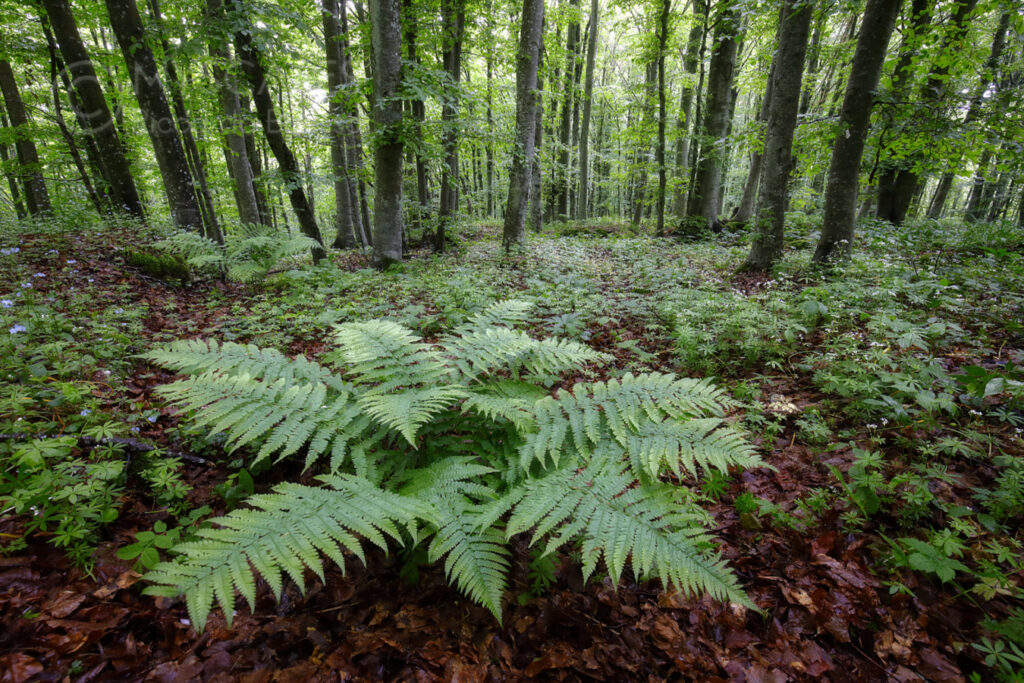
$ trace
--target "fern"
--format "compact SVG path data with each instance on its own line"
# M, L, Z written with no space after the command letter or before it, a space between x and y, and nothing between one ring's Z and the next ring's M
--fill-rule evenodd
M529 306L516 301L490 306L432 346L395 322L378 321L344 324L335 329L340 373L316 363L247 344L179 341L144 357L190 376L160 389L171 402L194 415L195 423L226 434L232 448L258 445L255 458L283 458L304 451L307 468L328 454L330 471L319 488L285 483L201 532L198 540L176 547L176 561L160 565L150 576L152 594L184 596L197 627L202 628L215 601L229 615L237 592L253 605L258 574L278 596L285 576L302 585L307 569L322 578L322 556L344 567L346 552L362 558L363 540L387 549L389 541L426 546L429 561L443 561L447 579L500 620L509 580L509 538L526 531L550 553L570 542L580 547L587 578L603 563L616 581L628 565L637 578L656 577L683 590L751 604L713 547L699 510L680 501L681 486L663 480L670 473L679 478L706 468L754 467L762 464L740 433L721 420L730 400L710 382L654 373L599 382L581 382L553 396L536 381L609 359L576 342L534 339L513 326L528 317Z

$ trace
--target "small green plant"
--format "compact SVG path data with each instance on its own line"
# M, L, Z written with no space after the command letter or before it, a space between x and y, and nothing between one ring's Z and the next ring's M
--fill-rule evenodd
M202 506L191 511L186 515L179 519L179 526L170 529L165 521L160 520L154 523L152 530L139 531L135 534L136 542L119 549L116 553L117 557L123 560L136 560L135 570L151 570L161 561L160 550L168 550L185 538L191 535L193 526L203 517L211 513L210 506Z
M271 494L249 497L249 506L213 521L218 527L197 530L197 540L175 546L176 561L160 564L148 575L150 595L184 596L195 626L201 629L215 600L230 620L236 591L254 604L257 571L279 596L284 573L301 586L305 567L322 576L320 554L345 567L343 548L361 558L363 539L386 549L388 538L408 548L425 544L428 562L443 560L449 581L500 619L509 568L508 539L524 532L549 555L570 542L580 549L584 578L594 575L600 561L615 582L629 563L637 577L657 577L678 588L751 605L704 532L702 512L683 496L685 489L662 478L761 465L751 446L721 418L729 398L709 382L653 373L599 382L582 382L552 395L537 382L608 358L580 344L562 340L535 340L514 327L528 316L529 304L506 302L489 307L431 346L394 322L349 323L336 328L341 374L301 357L293 360L271 350L228 343L184 341L147 354L148 359L191 377L162 388L162 394L227 436L232 448L259 443L256 461L304 452L307 467L326 457L329 465L318 486L279 484Z
M801 417L797 419L796 424L801 441L808 445L819 447L827 446L833 440L833 435L830 429L817 410L812 409L803 413Z

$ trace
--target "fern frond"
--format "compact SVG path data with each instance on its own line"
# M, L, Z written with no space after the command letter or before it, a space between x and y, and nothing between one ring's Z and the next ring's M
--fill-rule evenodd
M634 487L635 480L625 463L605 463L579 470L568 467L523 484L506 529L509 538L517 533L534 530L531 545L548 536L545 552L550 553L576 537L582 540L584 578L589 578L602 558L613 580L617 583L627 562L638 578L656 575L663 583L695 595L705 592L718 600L730 600L756 609L722 559L711 552L711 538L697 522L699 517L677 501L678 491L674 486L659 483Z
M494 303L472 316L461 325L455 328L452 333L453 336L461 336L468 333L481 331L488 328L499 327L513 328L518 324L529 320L529 315L534 306L531 302L517 300L507 300Z
M276 453L279 459L292 454L308 442L306 466L327 452L332 452L332 465L339 465L337 453L343 453L349 442L361 437L369 423L358 424L360 411L350 394L336 392L323 382L311 382L280 377L271 382L257 380L247 374L225 375L215 371L208 372L161 387L157 390L174 405L195 412L197 425L212 427L212 433L227 432L232 451L253 441L264 441L255 460L261 460Z
M400 387L419 386L436 382L447 371L439 355L406 328L392 321L378 320L369 322L349 323L336 326L336 339L339 345L339 355L348 368L349 374L355 376L360 383L377 383L381 392Z
M421 502L382 490L374 484L355 477L332 476L322 478L331 488L311 487L288 483L277 486L271 494L252 496L248 502L254 508L237 510L214 521L219 527L197 530L198 539L174 547L175 561L158 564L145 578L155 584L146 589L146 594L170 597L185 594L189 613L197 631L202 631L215 599L230 625L233 612L235 593L241 593L253 609L256 595L255 572L263 577L280 600L284 573L304 591L304 572L309 568L323 580L322 555L327 556L344 571L346 550L364 560L361 538L387 550L386 536L401 541L400 527L412 525L419 519L433 515L432 510Z
M755 450L736 429L726 426L717 418L707 418L682 421L670 417L660 421L650 421L645 423L635 432L628 434L621 444L629 456L631 465L636 476L654 480L667 468L682 478L684 470L692 475L698 475L697 466L707 469L714 468L725 474L730 466L750 468L764 465Z
M507 589L508 559L509 553L504 535L492 526L480 528L476 521L477 514L473 506L464 497L445 493L430 496L436 513L433 520L437 530L428 548L428 558L431 563L445 556L445 570L447 578L455 583L461 591L477 603L486 607L501 622L501 599Z
M572 370L587 364L610 359L607 355L596 351L585 345L570 340L558 339L535 340L524 332L498 327L465 332L461 337L445 339L441 344L447 353L454 357L454 363L465 378L473 379L500 370L508 369L514 374L525 373L533 375L553 375Z
M369 416L385 427L398 431L415 448L417 430L435 415L448 408L455 402L467 396L466 390L462 386L454 385L425 388L408 388L400 392L392 393L367 393L358 398L358 404L365 414Z
M242 344L212 340L186 340L177 341L140 355L149 361L179 373L195 375L211 370L216 370L224 374L243 372L254 378L270 382L283 378L290 382L301 380L312 382L321 382L339 391L351 391L352 385L340 379L324 367L301 356L291 358L273 348L262 348L252 344Z
M226 259L224 248L213 241L193 231L180 230L153 244L157 249L184 259L189 266L196 269L223 264Z

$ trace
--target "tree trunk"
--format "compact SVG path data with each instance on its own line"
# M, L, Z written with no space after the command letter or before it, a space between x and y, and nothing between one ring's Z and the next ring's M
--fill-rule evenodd
M746 265L748 269L765 272L769 270L782 256L785 216L788 200L788 183L792 165L792 145L798 114L802 77L812 16L814 12L814 0L786 0L781 10L777 53L771 70L772 76L771 94L764 97L770 100L764 152L764 172L757 203L756 234Z
M555 168L554 183L555 201L558 221L569 219L568 202L568 190L570 170L570 147L571 113L575 97L574 77L577 47L580 31L578 19L575 14L579 6L579 0L570 0L574 14L567 29L566 50L566 61L564 77L564 86L559 135L558 162Z
M535 123L535 144L533 158L530 168L530 185L529 204L527 221L529 230L538 233L543 229L542 188L541 143L543 131L543 85L539 63L536 91ZM539 62L543 59L543 55L539 55Z
M889 40L901 0L868 0L840 113L838 133L833 149L826 190L822 232L812 260L819 263L851 255L860 167L871 111Z
M17 86L11 66L6 60L0 59L0 90L4 99L11 126L15 132L15 148L18 160L19 173L24 189L25 200L29 213L34 216L51 213L50 201L35 145L30 136L31 125Z
M89 127L89 133L95 141L105 173L105 178L114 206L118 209L141 219L144 215L138 192L131 174L131 170L115 128L113 120L94 68L80 36L67 0L41 0L75 89L82 114L82 119Z
M731 220L744 225L749 222L754 213L764 156L763 149L756 147L751 155L751 162L740 203ZM764 141L767 145L767 126L774 90L775 73L778 61L773 59L769 72L768 82L762 100L756 121L766 127ZM781 46L781 36L782 20L780 16L780 27L777 36Z
M442 33L443 55L442 61L446 72L451 80L452 90L444 100L442 106L442 143L445 153L445 159L442 167L441 190L437 230L435 234L434 251L439 254L444 251L447 227L455 220L458 209L458 193L457 186L459 177L458 128L457 120L459 111L458 90L462 68L462 48L465 19L465 0L442 0L441 5L443 21Z
M658 188L656 200L656 235L664 236L665 198L667 179L666 175L665 152L666 120L667 116L666 105L665 62L669 25L670 0L661 0L658 36L657 72L658 84L658 134L655 158L658 174Z
M0 142L0 166L6 179L11 196L12 205L19 220L25 219L28 215L19 189L17 176L12 172L10 155L6 144ZM0 107L0 127L7 128L8 124L6 113Z
M687 41L685 54L683 59L684 79L680 97L675 154L674 214L678 219L686 214L687 189L690 161L690 135L691 111L695 89L693 81L698 70L702 39L706 24L707 0L694 0L692 24Z
M213 199L200 153L192 132L192 125L184 101L181 84L174 63L171 58L171 49L162 28L163 20L158 0L149 0L152 16L158 27L158 32L165 59L164 63L175 116L181 136L187 163L191 176L198 184L197 198L201 212L205 236L219 244L223 244L223 235L217 220Z
M416 142L413 152L416 170L418 205L412 213L413 219L412 227L418 230L425 229L425 222L430 213L431 200L429 191L427 162L422 153L423 128L425 120L425 103L420 97L410 98L409 103L414 120L412 134ZM406 50L406 57L409 63L417 67L421 64L417 51L417 44L419 28L418 17L421 9L413 6L412 0L403 0L405 19L403 27Z
M225 143L228 169L234 185L234 194L240 222L244 225L265 223L259 208L254 181L254 175L246 145L239 96L236 86L226 70L231 60L227 44L220 35L209 41L209 52L214 61L212 67L214 80L217 84L222 120L222 127ZM209 15L217 20L222 18L222 0L208 0L207 7Z
M729 0L721 10L716 22L715 41L708 72L708 87L706 111L702 127L702 142L693 185L688 204L688 215L700 218L705 227L711 228L718 222L717 209L721 190L722 162L730 119L729 115L732 95L732 86L737 54L737 38L739 19L736 6Z
M588 38L587 55L584 82L583 108L579 150L580 179L578 193L576 218L582 220L589 218L589 134L592 109L594 74L599 26L599 0L591 0L590 19L590 28Z
M349 204L352 208L352 221L353 231L362 246L369 247L371 242L367 233L369 226L368 208L366 203L364 181L362 176L363 164L363 145L360 129L357 90L352 61L351 47L348 41L348 24L346 3L339 3L340 37L341 56L343 60L341 73L343 85L349 96L343 99L345 118L345 143L346 165L349 170L348 183Z
M243 71L250 85L254 102L257 110L267 143L277 162L288 193L289 199L298 221L300 232L319 243L311 250L314 264L326 257L321 236L312 208L303 189L301 176L296 159L288 145L276 115L260 53L252 38L247 20L236 23L234 41ZM225 5L231 15L240 11L238 0L226 0Z
M968 131L981 114L983 96L993 82L995 82L993 96L998 92L999 82L995 75L998 69L1006 43L1006 37L1011 16L1010 11L1004 11L1000 18L1000 22L994 35L989 56L986 62L986 70L982 75L981 80L969 103L967 112L963 121L959 127ZM940 218L943 212L948 193L952 186L955 173L949 169L941 178L933 195L927 214L929 218L936 219ZM954 168L961 163L961 158L950 161Z
M494 65L493 46L494 39L492 34L491 19L492 8L489 2L486 17L487 34L485 38L486 54L486 120L487 130L485 154L486 164L486 185L487 191L486 212L487 218L494 218L495 203L494 198L494 131L493 108L493 69Z
M878 216L900 226L905 218L912 199L919 186L920 178L913 158L902 161L897 168L895 176L884 188L880 185L879 200L880 210ZM951 27L943 37L941 54L946 55L955 53L964 48L963 42L968 30L968 19L977 4L977 0L960 0L956 7L950 20ZM919 99L926 107L937 108L947 94L951 60L944 57L936 62L919 95ZM883 196L887 201L887 205L883 204ZM882 212L883 205L888 210Z
M141 20L134 0L105 0L111 24L124 57L132 84L153 148L174 222L178 228L203 232L202 216L178 131L159 77L157 63L146 41Z
M346 149L345 111L341 99L351 95L341 90L344 82L344 59L340 38L339 7L338 0L322 0L322 17L325 40L326 65L329 99L328 109L330 118L330 151L335 200L335 238L333 244L335 248L349 249L357 245L352 214L359 211L352 203L349 181L350 172Z
M539 56L543 33L544 0L523 0L516 74L516 134L509 173L509 187L503 231L503 246L507 252L515 245L521 245L525 240L525 222L530 192L530 182L536 135L536 91Z
M376 129L373 250L373 261L375 266L382 269L402 260L402 238L404 229L402 207L402 107L398 95L402 77L401 42L401 11L400 0L370 0L369 6L374 64L374 120Z

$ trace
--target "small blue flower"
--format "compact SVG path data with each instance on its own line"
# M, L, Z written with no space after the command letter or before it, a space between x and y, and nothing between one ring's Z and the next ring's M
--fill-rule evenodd
M25 332L28 330L24 325L16 324L9 329L9 333L13 335L14 334Z
M7 255L12 255L20 252L20 247L11 247L7 248L0 249L0 254Z
M157 420L157 416L150 416L146 419L151 423L155 423Z
M0 301L0 305L4 308L9 308L13 307L14 303L12 300L7 299L3 299L1 300Z
M29 282L25 282L20 285L23 289L28 289L32 288L32 284Z
M41 272L38 272L34 274L34 277L39 278L45 278L46 276L45 274Z
M124 312L123 308L119 307L114 310L115 315L116 314L123 314Z
M80 411L80 415L84 417L89 415L92 411L88 409L84 409Z
M138 426L134 426L130 428L130 431L134 433L138 433L140 432L140 428Z
M65 261L67 265L73 265L77 263L77 260L73 259L69 259Z

